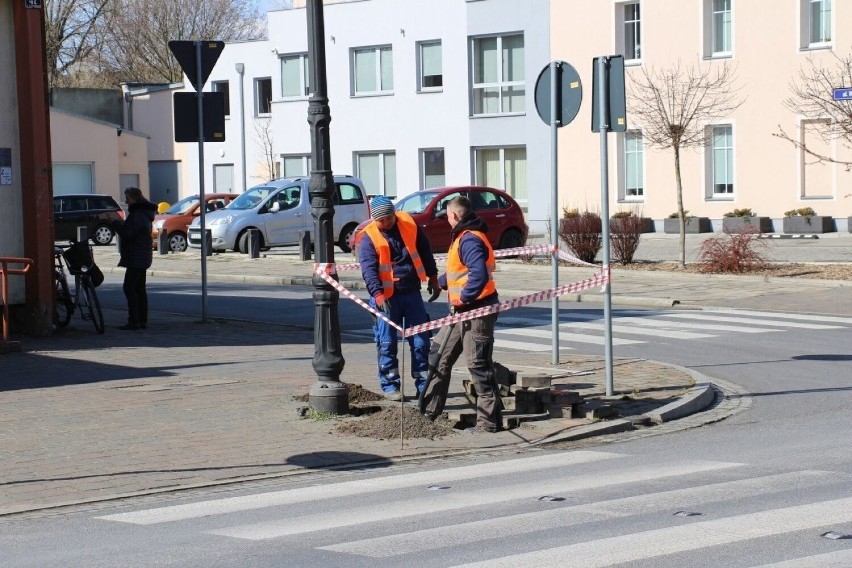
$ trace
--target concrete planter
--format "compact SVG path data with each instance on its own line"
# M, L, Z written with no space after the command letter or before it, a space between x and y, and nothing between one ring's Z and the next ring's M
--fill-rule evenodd
M653 219L649 218L641 217L641 233L650 233L655 231ZM617 230L623 222L623 218L610 218L610 230L613 231Z
M830 216L796 216L794 217L785 217L783 220L783 232L789 234L815 234L833 232L833 218Z
M738 233L751 228L757 229L760 233L768 233L772 231L772 223L769 217L744 216L742 217L723 217L723 232L728 233Z
M712 226L709 218L705 217L690 217L685 220L685 233L690 234L695 234L708 232L712 232ZM675 218L666 218L664 221L664 232L667 234L679 234L679 219Z
M852 233L852 216L849 216L847 219L847 228L848 232Z

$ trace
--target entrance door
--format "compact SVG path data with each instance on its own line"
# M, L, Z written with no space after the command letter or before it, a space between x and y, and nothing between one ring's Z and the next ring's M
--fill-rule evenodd
M164 201L174 205L180 198L180 161L149 161L149 175L150 193L149 198L151 202L156 203Z
M217 164L213 166L214 168L214 193L233 193L234 168L234 164Z

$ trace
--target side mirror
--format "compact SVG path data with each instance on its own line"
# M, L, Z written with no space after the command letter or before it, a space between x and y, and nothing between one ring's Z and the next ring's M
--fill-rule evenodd
M274 202L273 202L270 208L270 212L275 213L281 210L280 202L276 201Z

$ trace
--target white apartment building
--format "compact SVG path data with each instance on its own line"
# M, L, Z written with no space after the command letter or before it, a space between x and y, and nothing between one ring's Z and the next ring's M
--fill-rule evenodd
M539 70L549 62L549 0L367 0L327 4L324 8L332 170L338 174L350 173L363 179L369 193L400 197L428 187L477 183L506 189L526 207L531 223L549 218L550 132L535 112L533 89ZM230 112L226 121L226 142L205 144L205 191L243 190L271 177L309 174L310 132L307 120L308 82L306 9L300 7L268 12L269 40L227 44L208 80L206 90L227 90ZM197 172L197 159L187 150L184 176ZM245 172L243 168L242 131L245 139ZM265 164L272 155L272 173Z
M818 214L834 216L837 230L845 231L852 208L852 172L841 163L819 163L776 134L780 127L811 145L818 144L805 117L797 116L783 104L791 96L790 85L809 58L829 66L852 50L852 0L355 0L325 2L327 78L331 113L331 161L333 172L355 174L364 180L369 193L400 197L427 187L476 183L506 189L524 205L532 231L544 231L550 218L550 131L535 111L534 90L539 71L553 59L569 61L580 73L584 96L580 112L572 123L559 129L559 207L600 210L599 135L591 133L592 57L624 53L628 78L644 69L661 69L679 62L684 66L735 65L743 104L729 117L705 126L708 147L686 150L681 156L685 206L693 215L711 218L717 230L726 211L750 207L757 215L772 217L777 232L785 210L811 206ZM269 40L227 44L205 87L229 92L226 142L205 144L205 191L242 190L271 177L309 174L307 27L304 2L297 1L294 8L268 12ZM609 135L610 212L635 208L658 223L677 209L672 150L653 149L642 137L643 124L632 123L628 99L627 133ZM817 146L840 162L852 160L849 147L837 139ZM195 148L184 152L183 179L198 179ZM196 191L197 182L184 181L182 195Z

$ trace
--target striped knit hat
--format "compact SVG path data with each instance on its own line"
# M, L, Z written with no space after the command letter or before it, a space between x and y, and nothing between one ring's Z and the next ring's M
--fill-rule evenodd
M371 202L371 217L374 219L378 219L393 214L395 211L394 205L389 198L380 195L373 198Z

